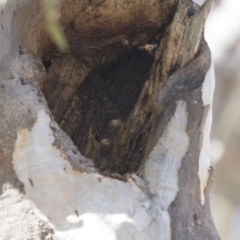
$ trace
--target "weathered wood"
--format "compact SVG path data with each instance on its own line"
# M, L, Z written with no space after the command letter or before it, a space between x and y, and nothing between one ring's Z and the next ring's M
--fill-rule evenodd
M82 25L78 24L80 20L76 16L74 25L75 33L70 34L69 38L74 54L84 60L83 47L88 53L88 61L93 53L94 57L105 57L106 62L101 68L91 71L82 84L83 80L78 80L79 87L72 82L81 74L85 76L85 69L79 65L73 66L73 57L67 55L55 60L48 72L43 90L52 112L57 121L65 132L71 137L83 155L92 159L101 171L116 172L122 174L137 171L144 155L146 144L152 125L152 119L156 114L154 109L155 99L155 94L167 77L179 67L183 66L197 54L202 37L204 24L211 2L206 2L205 6L200 10L189 1L179 3L172 23L167 28L163 28L166 24L166 17L161 17L158 28L149 26L149 22L154 15L149 19L147 9L141 19L141 31L137 30L144 38L137 35L133 37L135 31L130 21L128 25L124 14L118 17L118 28L111 22L112 26L107 23L110 12L99 13L103 19L97 19L102 23L98 25L94 22L87 22L85 27L83 18L85 13L80 17ZM154 64L144 47L153 36L154 32L159 40L155 44L159 45L155 55ZM99 10L99 5L92 5L91 14ZM122 44L123 39L127 40L127 45ZM115 42L111 40L102 41L111 37ZM106 52L107 48L111 56L111 59ZM95 40L94 47L90 38ZM83 35L87 27L87 36ZM134 8L134 13L141 11ZM152 25L158 24L152 20ZM134 40L136 46L132 48ZM96 66L91 59L92 66ZM66 66L69 66L69 70L65 70ZM71 67L75 72L70 72ZM112 122L118 122L117 126ZM117 5L115 11L119 10ZM74 31L70 28L68 32ZM105 23L107 27L103 28Z
M78 90L69 86L70 77L76 79L79 73L73 71L68 77L65 73L66 69L58 66L63 64L71 69L72 63L67 61L64 55L59 59L55 59L48 72L43 91L53 114L60 125L73 140L83 154L92 159L100 170L105 171L121 173L133 172L137 170L143 157L146 143L151 126L151 106L146 104L148 96L139 97L143 84L153 73L149 72L153 60L143 47L158 34L164 31L165 27L171 20L172 13L170 9L175 9L176 2L161 3L154 1L134 5L130 7L124 3L111 6L104 1L99 4L95 4L74 16L67 29L67 35L74 55L92 66L100 69L91 71L83 84L80 78ZM147 112L138 117L130 113L138 99L136 106ZM85 69L78 70L85 74ZM101 62L106 62L100 68ZM90 17L97 14L97 18ZM132 19L136 19L133 26ZM113 122L118 122L117 127ZM113 16L113 12L118 14ZM116 23L113 19L118 19ZM71 91L75 89L76 93Z

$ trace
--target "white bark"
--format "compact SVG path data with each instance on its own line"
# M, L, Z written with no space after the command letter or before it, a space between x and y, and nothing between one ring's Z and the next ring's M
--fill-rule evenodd
M163 133L148 155L139 175L135 174L127 174L119 179L118 174L116 178L104 176L93 166L93 162L82 155L73 144L71 139L60 129L52 117L43 95L39 89L41 82L45 75L45 71L39 58L27 53L19 54L18 44L19 39L16 22L13 22L15 11L27 6L28 1L12 1L3 6L0 22L2 26L0 30L0 67L1 71L0 110L3 117L0 121L0 144L1 148L0 157L0 183L3 187L0 199L0 231L1 239L87 239L100 239L119 240L132 239L151 240L162 239L167 240L174 239L171 228L172 216L169 211L170 206L175 200L180 190L179 181L179 174L182 162L190 147L190 137L187 131L187 127L189 120L189 107L185 100L177 100L175 109L165 127ZM208 183L209 157L209 134L211 122L211 107L213 88L213 75L207 73L202 89L203 105L208 107L208 116L203 124L203 133L201 151L199 162L199 174L201 202L204 206L205 198L204 191Z

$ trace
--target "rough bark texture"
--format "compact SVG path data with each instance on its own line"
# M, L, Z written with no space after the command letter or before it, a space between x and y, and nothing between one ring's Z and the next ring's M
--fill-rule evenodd
M86 230L89 217L85 218L85 213L102 214L96 219L90 218L96 229L103 225L106 231L100 231L98 236L107 239L218 239L210 214L208 195L212 174L207 154L211 114L211 101L212 85L208 82L211 63L211 55L203 36L204 24L212 1L207 1L200 7L189 0L181 0L115 1L111 0L95 1L74 1L66 0L58 5L60 16L59 20L66 34L70 47L67 53L58 52L44 29L44 15L40 1L31 1L7 2L2 11L0 41L5 47L0 52L1 81L0 92L0 148L0 183L3 187L0 202L1 209L5 209L23 203L16 210L18 215L33 223L23 227L29 239L98 239ZM5 239L25 239L21 234L17 237L22 225L14 232L9 232L8 220L14 212L8 211L6 215L0 215L4 222L1 230ZM116 220L107 217L122 213L129 217L119 225L114 225ZM13 216L11 224L19 224L19 220ZM59 210L57 214L54 208L55 203ZM29 218L29 210L34 215Z

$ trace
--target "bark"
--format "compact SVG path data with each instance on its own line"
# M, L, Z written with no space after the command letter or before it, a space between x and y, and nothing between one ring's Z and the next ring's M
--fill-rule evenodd
M59 20L69 42L69 51L63 52L56 48L45 29L44 13L40 1L8 1L2 10L0 42L3 47L0 51L1 83L0 114L0 162L2 193L0 200L2 224L0 231L4 239L202 239L218 239L209 208L209 191L212 180L212 169L209 162L209 136L211 125L211 106L214 83L214 77L210 51L203 37L204 24L211 4L208 0L201 7L189 0L179 0L117 1L113 0L93 1L76 1L65 0L58 4ZM13 224L17 226L15 231L9 230Z

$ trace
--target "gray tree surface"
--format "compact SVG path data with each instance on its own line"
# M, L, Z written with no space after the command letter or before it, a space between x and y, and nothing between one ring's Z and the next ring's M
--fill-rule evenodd
M54 5L54 10L47 8L46 2L22 0L18 1L8 1L2 7L0 19L0 71L0 183L2 187L0 199L0 239L153 239L204 240L219 239L213 223L209 206L209 192L212 180L212 170L209 160L209 137L211 125L211 107L214 84L214 75L210 51L203 37L205 21L212 2L207 0L201 7L189 0L138 0L48 1ZM63 31L62 37L57 37L61 32L59 25Z

